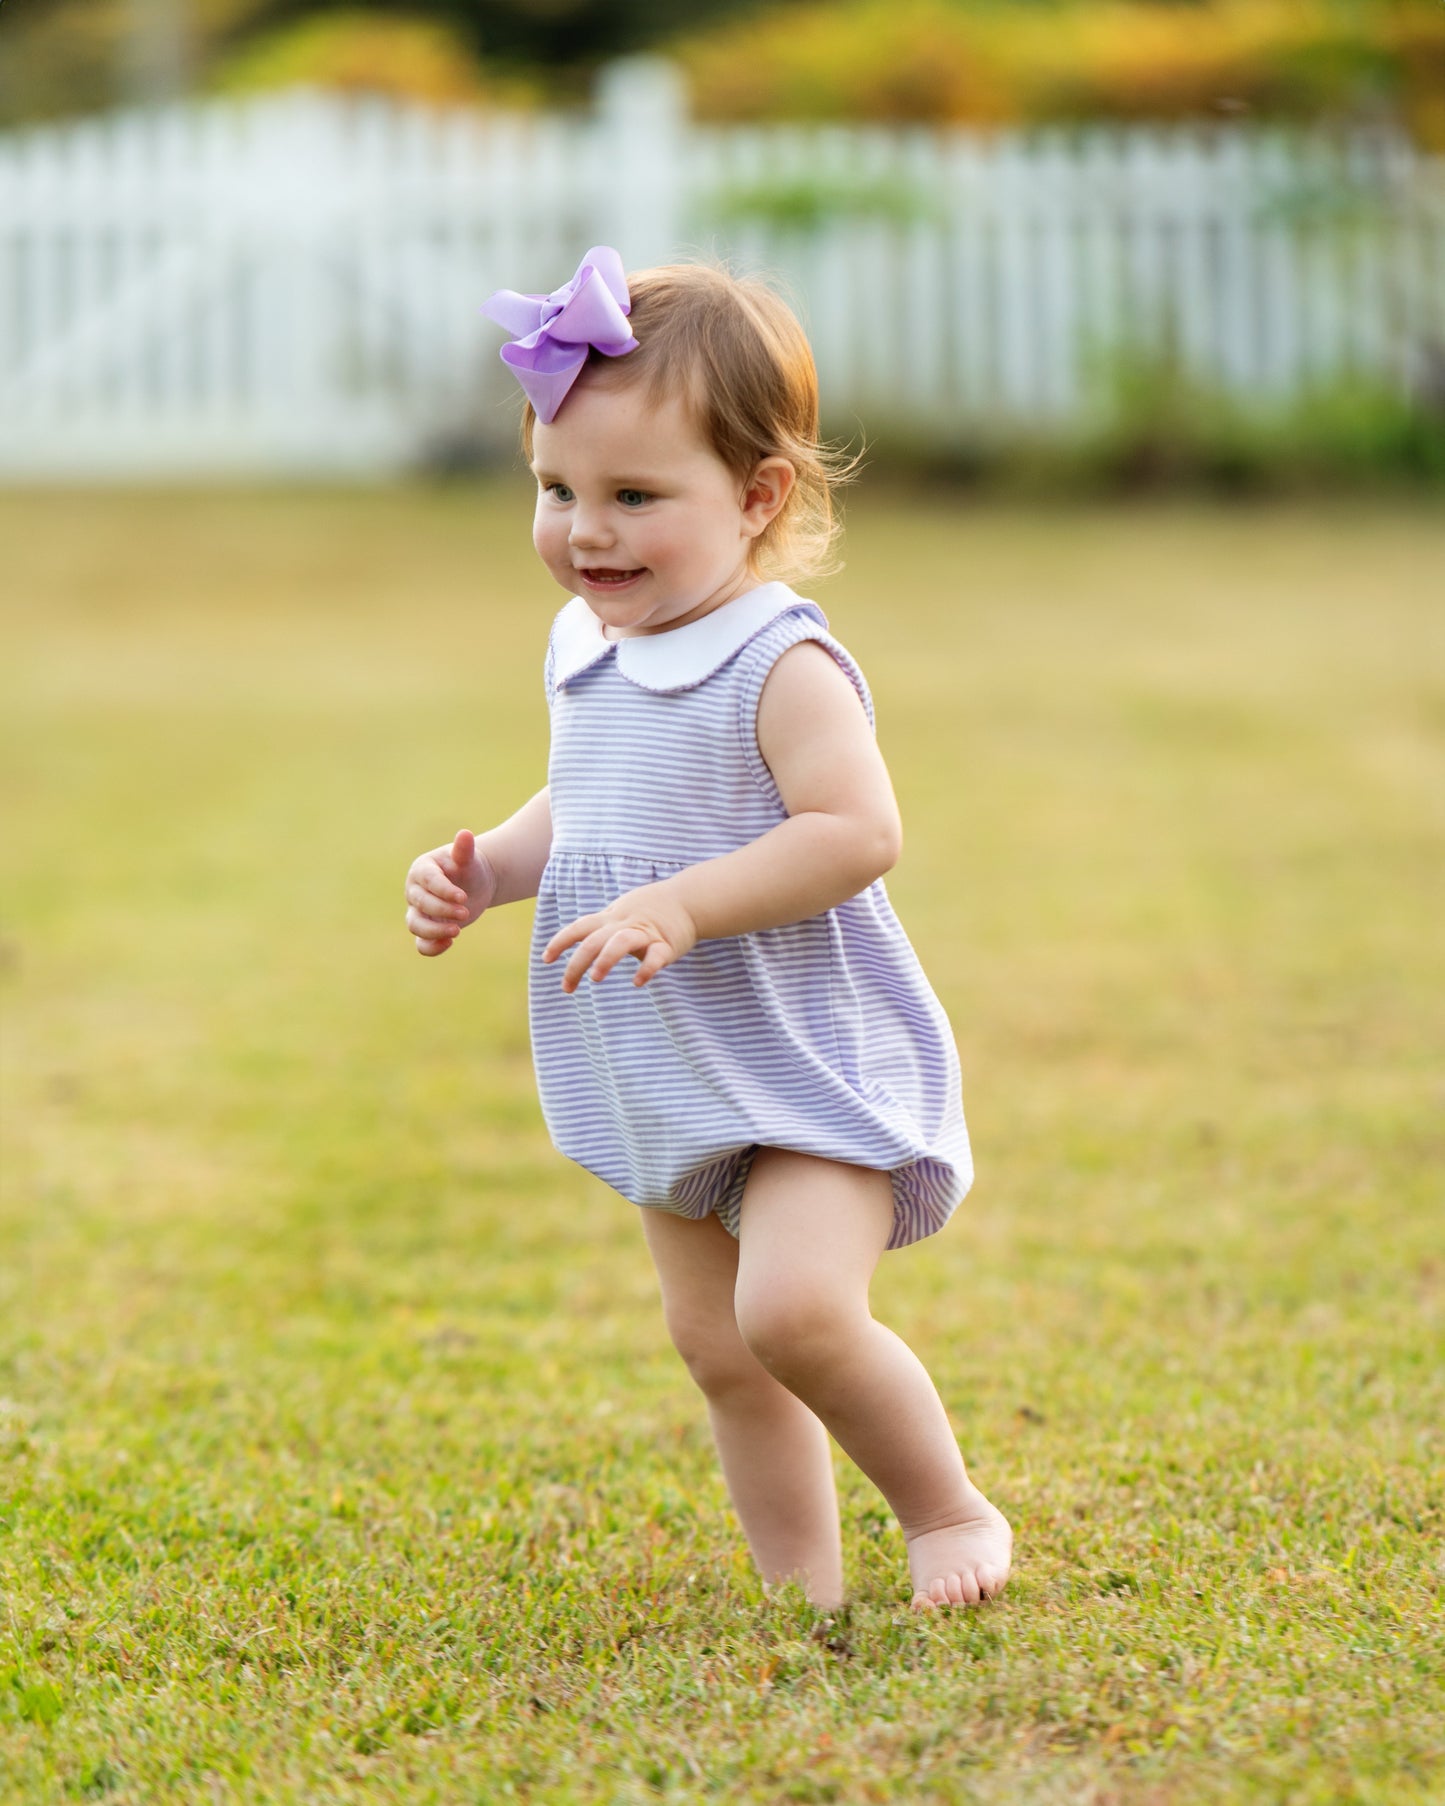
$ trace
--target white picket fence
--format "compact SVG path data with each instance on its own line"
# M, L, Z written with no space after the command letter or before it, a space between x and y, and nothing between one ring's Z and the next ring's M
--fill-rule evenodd
M831 424L902 428L922 440L1082 423L1102 408L1102 369L1115 351L1170 348L1199 379L1250 396L1282 396L1345 372L1366 372L1407 391L1438 381L1445 354L1445 165L1388 136L1330 142L1230 127L1005 133L812 126L716 127L692 123L670 66L640 59L606 71L591 116L530 116L422 109L308 93L103 118L0 137L0 476L14 480L270 472L380 474L448 445L502 446L515 434L516 397L478 303L495 287L557 287L592 242L615 243L631 267L698 252L777 272L812 335Z

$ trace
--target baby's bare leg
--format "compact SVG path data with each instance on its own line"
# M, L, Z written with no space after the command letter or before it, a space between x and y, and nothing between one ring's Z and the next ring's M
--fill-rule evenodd
M1007 1522L970 1481L939 1395L918 1359L896 1335L871 1317L868 1301L869 1280L891 1232L894 1211L888 1174L778 1149L760 1149L753 1162L742 1205L736 1316L743 1339L762 1364L815 1412L839 1443L880 1490L900 1520L908 1548L915 1606L974 1603L1001 1590L1009 1572L1012 1537Z
M729 1492L755 1560L765 1581L800 1580L812 1602L828 1608L843 1598L841 1543L831 1451L826 1430L806 1404L770 1375L742 1341L733 1311L739 1246L712 1215L696 1222L653 1209L641 1212L648 1244L659 1274L668 1331L705 1398Z

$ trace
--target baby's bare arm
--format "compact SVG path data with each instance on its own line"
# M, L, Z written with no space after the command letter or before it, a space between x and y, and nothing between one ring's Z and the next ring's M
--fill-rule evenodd
M832 656L818 643L805 640L780 656L761 693L757 720L758 744L788 811L789 818L744 848L687 869L666 882L696 925L698 939L722 938L795 922L820 913L857 894L895 865L901 849L901 823L889 776L856 689Z
M477 850L492 866L497 876L497 886L491 900L490 907L535 897L550 853L552 838L549 789L545 786L505 822L477 837Z
M742 849L705 861L618 898L607 910L564 927L543 952L549 963L573 946L562 987L571 992L587 970L598 981L628 954L640 961L633 984L644 984L703 939L731 937L807 919L856 895L895 864L901 848L901 825L888 774L854 685L824 647L804 641L778 658L763 688L758 711L758 743L788 811L788 818Z

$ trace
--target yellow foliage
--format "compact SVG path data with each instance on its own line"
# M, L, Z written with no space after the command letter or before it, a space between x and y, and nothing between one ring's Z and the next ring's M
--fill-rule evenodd
M681 39L672 48L691 73L696 109L710 118L831 117L984 124L1051 119L1200 117L1241 111L1274 118L1320 119L1392 111L1426 143L1445 146L1445 7L1437 0L1388 0L1369 8L1342 7L1337 0L1211 0L1195 6L1163 6L1143 0L1061 0L1056 6L964 6L945 0L818 0L818 4L757 15Z
M1382 41L1399 59L1402 72L1401 115L1416 142L1445 154L1445 4L1423 12L1411 7L1405 16L1392 16L1382 29Z
M221 92L242 93L302 84L355 93L373 92L435 103L476 102L488 93L476 57L448 27L435 22L385 14L342 12L323 14L268 33L244 45L220 65L210 85Z

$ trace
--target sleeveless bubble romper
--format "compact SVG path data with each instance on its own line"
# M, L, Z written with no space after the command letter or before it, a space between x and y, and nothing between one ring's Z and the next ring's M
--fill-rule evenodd
M635 1204L700 1219L712 1211L735 1237L751 1158L760 1145L794 1150L891 1173L895 1217L889 1248L903 1247L941 1228L973 1179L955 1044L948 1021L890 904L882 879L834 908L794 924L704 942L638 989L633 959L568 995L560 988L564 960L544 966L540 955L561 927L610 905L621 894L751 843L788 815L756 743L756 713L764 681L778 656L804 639L823 644L853 682L872 726L873 705L860 668L828 631L824 612L782 583L766 583L683 628L610 642L584 599L575 596L554 619L544 673L552 726L549 777L553 838L537 901L529 968L529 1020L542 1112L556 1147Z

